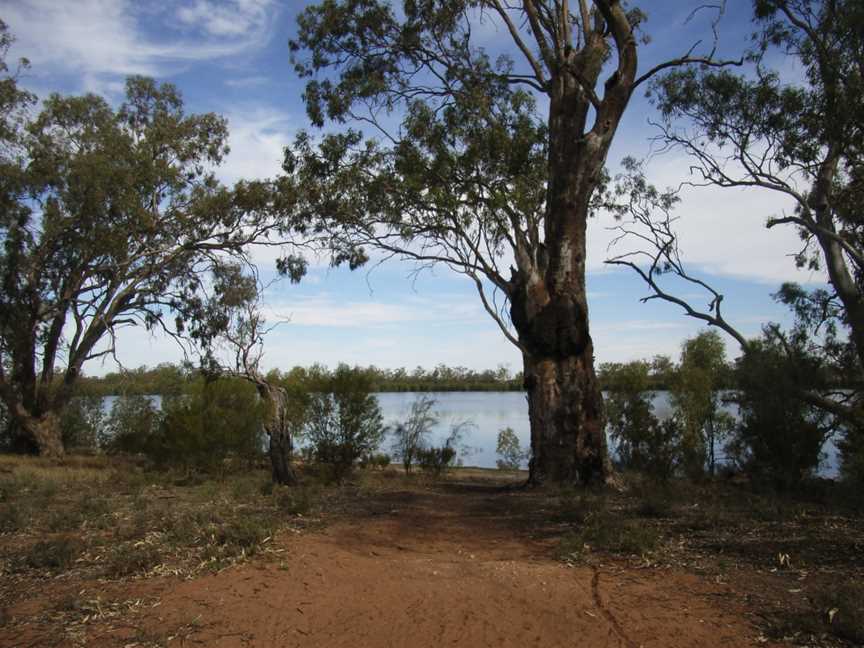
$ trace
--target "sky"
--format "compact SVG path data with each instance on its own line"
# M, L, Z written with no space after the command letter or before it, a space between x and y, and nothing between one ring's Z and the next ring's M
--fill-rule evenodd
M124 79L138 73L175 84L183 94L188 112L217 112L229 120L231 153L217 175L224 182L273 176L279 173L283 148L299 129L309 128L301 98L304 82L295 75L289 62L288 41L295 33L297 16L309 2L298 0L158 0L0 0L0 15L16 39L9 58L28 57L32 67L20 78L23 85L44 99L51 91L66 94L99 93L115 104L122 102ZM392 368L444 364L481 370L506 365L514 372L521 369L521 355L486 314L470 281L442 267L418 273L406 262L391 261L352 272L315 262L299 286L277 281L266 290L264 302L271 321L285 321L268 334L262 364L267 368L322 363L332 367L341 362ZM791 257L801 246L794 229L765 230L765 219L792 210L788 202L760 190L685 189L675 212L682 254L689 269L724 293L725 318L747 336L757 335L765 321L789 323L788 313L770 297L785 280L817 285L825 280L820 274L796 270ZM589 222L588 278L589 312L597 362L619 362L667 354L677 358L682 341L701 330L699 323L684 317L676 306L656 301L640 302L649 292L634 273L603 264L623 248L611 248L614 221L602 216ZM640 71L684 53L699 40L702 52L713 43L710 17L704 12L689 19L689 3L658 1L639 3L649 15L645 30L653 40L640 49ZM627 155L642 159L651 154L657 114L641 93L633 97L607 161L613 172ZM183 354L172 340L131 328L118 338L118 358L126 368L181 360ZM718 55L737 59L751 31L749 0L729 0L718 30ZM651 155L646 168L650 180L660 187L675 186L688 179L688 162L680 154ZM478 44L493 52L513 52L507 31L488 17L476 16ZM274 277L273 251L256 255L263 277ZM84 367L91 376L117 370L114 360ZM782 74L794 77L799 73L789 61L773 61ZM708 298L685 288L682 294L704 307ZM727 351L733 358L738 352L730 339Z

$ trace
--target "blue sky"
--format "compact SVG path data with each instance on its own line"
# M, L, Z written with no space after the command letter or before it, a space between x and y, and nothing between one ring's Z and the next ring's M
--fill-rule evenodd
M300 96L304 85L290 69L287 44L304 1L210 0L137 2L133 0L0 0L0 15L17 38L11 57L27 57L33 63L22 83L42 97L53 91L65 93L99 92L115 103L121 101L124 77L142 73L179 86L190 112L214 111L229 118L232 151L218 175L226 182L278 174L282 149L296 131L307 126ZM429 367L442 363L480 369L507 365L514 371L521 369L521 358L484 311L469 281L442 268L413 277L411 265L391 260L371 271L332 269L319 262L299 286L279 282L267 290L266 305L271 317L290 320L268 335L263 365L282 368L319 362L332 366L339 362L387 367ZM756 335L764 321L789 321L786 312L769 298L782 281L822 282L822 275L798 271L789 257L801 245L794 229L765 231L764 220L791 207L773 195L751 190L689 189L676 211L683 255L690 268L725 293L726 317L747 335ZM598 362L624 361L662 353L677 356L681 341L699 330L699 323L685 319L674 305L639 302L648 293L635 275L603 265L609 254L611 221L600 219L590 222L588 283L592 333ZM703 51L712 42L709 15L704 12L687 21L690 2L639 2L650 17L645 29L654 39L641 50L640 69L681 54L701 39ZM644 158L650 151L652 109L641 93L633 98L607 162L613 171L626 154ZM132 329L119 337L118 356L126 367L181 359L174 342ZM737 58L752 29L748 0L729 0L719 31L719 54ZM687 159L671 154L651 158L648 176L659 186L676 186L687 177ZM509 35L491 20L478 16L477 36L490 51L510 51ZM273 271L273 253L257 256L265 277ZM117 369L111 361L84 368L93 375ZM779 59L775 62L785 74L796 75L794 67Z

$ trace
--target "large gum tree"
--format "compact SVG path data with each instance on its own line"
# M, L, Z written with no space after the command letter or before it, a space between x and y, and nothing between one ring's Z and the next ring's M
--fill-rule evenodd
M266 242L275 203L266 183L241 183L231 190L218 182L211 170L226 154L227 127L224 119L214 114L185 114L179 92L172 86L141 77L128 79L125 102L116 110L95 94L77 97L49 96L36 117L29 116L35 99L22 91L3 65L0 134L0 342L0 394L12 427L7 433L24 449L53 457L64 453L58 415L69 400L85 363L114 354L117 331L130 325L166 331L179 338L207 344L219 322L208 316L205 295L232 266L249 264L248 245ZM11 40L2 22L0 45L5 55Z
M711 58L687 54L639 73L638 56L642 11L615 0L407 0L396 8L382 0L328 0L303 11L292 47L295 70L308 80L304 96L308 114L315 126L336 125L337 133L315 140L303 133L286 154L285 170L296 182L306 213L335 234L342 260L361 264L369 248L424 264L442 263L474 280L486 309L523 356L531 429L530 482L606 482L612 474L607 452L603 401L595 373L586 294L586 229L589 215L604 202L606 156L633 91L661 70L696 62L711 64ZM489 32L493 25L506 45L495 53L478 45L477 31Z

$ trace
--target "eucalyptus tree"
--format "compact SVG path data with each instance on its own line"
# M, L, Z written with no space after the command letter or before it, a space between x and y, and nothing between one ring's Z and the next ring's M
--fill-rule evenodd
M116 110L98 96L65 97L54 94L46 99L38 116L5 122L14 126L3 131L2 211L0 218L0 394L18 434L30 449L49 456L64 453L58 417L86 363L113 354L119 329L139 325L149 330L165 330L179 339L207 344L212 334L203 296L229 262L248 263L248 244L266 241L275 204L266 182L242 183L231 191L216 180L212 170L226 155L227 124L216 114L186 115L178 89L140 76L127 80L125 102ZM3 81L4 92L18 85L8 74Z
M317 141L302 133L286 156L285 169L304 190L305 209L338 233L339 259L356 265L366 261L368 248L423 264L443 264L473 279L484 306L506 336L522 353L532 432L531 482L607 481L612 473L606 448L603 403L593 364L594 348L589 330L585 280L587 219L604 200L605 159L632 93L663 69L712 59L688 53L639 73L638 53L643 13L616 0L407 0L394 8L385 0L330 0L302 11L292 50L296 72L308 80L303 98L314 125L335 124L339 129ZM495 26L507 42L499 56L484 49L476 33Z
M697 478L703 476L706 464L712 477L716 468L716 446L729 431L733 421L722 409L721 394L724 379L729 373L725 357L725 345L717 330L708 330L684 341L681 348L680 364L670 386L672 404L680 418L682 427L681 451L683 468L688 475Z
M216 292L207 309L214 320L219 320L219 325L210 328L218 332L213 343L205 349L205 364L219 372L246 380L252 384L264 405L263 430L267 436L272 479L275 484L296 485L297 476L292 463L295 437L302 432L310 399L306 390L297 386L289 387L276 377L264 373L261 367L266 336L279 322L269 326L264 316L261 301L263 290L254 274L244 273L241 266L232 266L227 281ZM220 360L220 351L228 352L229 361Z
M784 284L775 296L795 312L795 329L785 333L772 324L765 331L794 360L792 339L807 329L808 350L842 371L844 384L857 387L852 393L826 395L827 391L803 383L798 395L811 405L833 414L854 428L864 429L859 388L864 360L864 217L864 5L854 0L756 0L753 5L757 30L747 58L750 68L736 74L727 70L677 70L657 77L650 91L661 113L659 140L668 148L687 154L694 184L770 192L793 203L790 213L767 215L767 228L794 227L803 243L795 259L797 266L826 272L829 289L807 290L793 283ZM648 248L610 260L634 268L653 291L649 299L662 299L681 306L687 315L701 319L731 335L745 352L754 347L722 314L723 295L686 267L679 253L673 220L665 208L652 214L650 207L658 203L642 183L637 201L643 208L629 224L622 225L623 236L637 236ZM703 310L669 289L662 278L671 274L707 291L709 307ZM781 74L779 61L796 63Z

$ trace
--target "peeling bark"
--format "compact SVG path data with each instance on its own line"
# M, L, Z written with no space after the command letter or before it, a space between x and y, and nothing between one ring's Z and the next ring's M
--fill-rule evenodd
M291 433L287 399L284 390L268 383L256 383L260 396L268 403L269 417L263 428L269 437L269 454L272 472L272 479L274 483L284 485L296 485L298 481L296 473L291 462L293 454L293 442Z
M19 423L26 437L30 438L35 443L39 456L56 458L64 456L65 452L62 440L62 433L58 416L51 412L40 417L28 417L19 419Z

